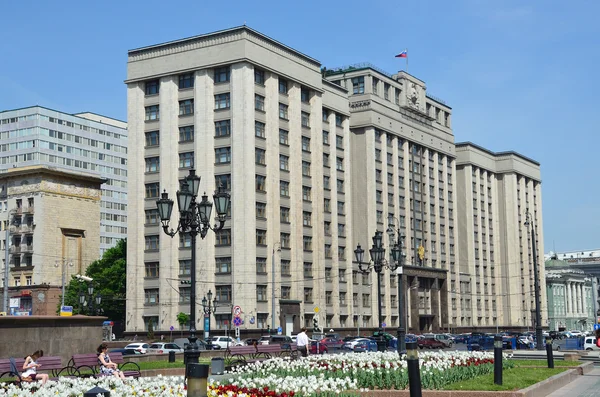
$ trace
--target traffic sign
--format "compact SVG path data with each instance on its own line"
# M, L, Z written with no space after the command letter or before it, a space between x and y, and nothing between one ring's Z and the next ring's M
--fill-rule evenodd
M236 305L236 306L233 307L233 312L234 316L238 316L239 317L241 315L242 311L241 307Z
M282 333L282 328L280 327L278 327L277 330L278 335L281 335Z
M386 327L386 323L382 323L382 327L385 328Z
M319 313L320 309L317 305L314 309L315 314L316 313Z
M235 316L233 320L233 323L235 327L240 327L242 325L242 321L240 317L239 316Z
M170 326L170 331L173 331L175 329L174 326Z
M594 324L594 330L599 330L600 328L600 324Z

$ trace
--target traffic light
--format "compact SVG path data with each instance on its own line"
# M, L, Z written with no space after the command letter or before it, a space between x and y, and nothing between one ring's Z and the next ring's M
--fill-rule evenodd
M182 285L189 284L187 285L191 284L191 281L189 280L180 280L180 282Z
M319 333L322 332L319 325L318 318L319 317L315 316L313 318L313 332Z

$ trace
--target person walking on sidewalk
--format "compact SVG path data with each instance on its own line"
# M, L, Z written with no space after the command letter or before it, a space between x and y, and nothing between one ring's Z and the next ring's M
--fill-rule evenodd
M297 348L300 352L303 358L308 356L308 349L309 341L308 337L306 333L307 330L306 327L303 327L298 335L296 340L297 342Z

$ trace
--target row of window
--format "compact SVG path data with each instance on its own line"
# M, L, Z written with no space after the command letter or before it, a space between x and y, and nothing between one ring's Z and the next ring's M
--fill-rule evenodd
M2 125L26 121L29 120L40 120L76 129L97 134L111 138L122 139L126 139L128 135L121 134L92 127L60 119L39 114L32 114L29 115L3 119L0 122ZM0 135L0 140L28 135L38 133L31 130L36 130L39 127L33 127L31 128L21 129L2 132Z

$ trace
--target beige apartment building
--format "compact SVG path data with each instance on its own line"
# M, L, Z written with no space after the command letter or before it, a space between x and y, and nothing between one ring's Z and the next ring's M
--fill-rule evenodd
M377 327L377 281L374 274L360 274L353 252L359 242L367 252L375 231L386 232L391 224L405 235L406 264L401 278L406 296L404 309L409 332L420 332L471 326L450 303L460 283L462 252L458 249L459 189L451 107L428 93L424 82L407 73L388 74L369 64L327 70L316 60L245 26L129 51L127 83L128 90L129 162L127 331L140 332L152 321L156 330L169 330L179 312L189 312L189 283L191 257L189 236L178 236L173 239L162 232L155 203L163 189L173 197L181 181L192 167L202 179L200 189L211 195L219 182L231 193L231 213L221 233L209 233L197 246L197 303L210 289L220 302L212 321L212 329L225 329L233 305L242 306L243 329L263 329L273 323L289 335L303 325L311 327L316 307L320 324L326 328ZM398 276L385 269L382 275L383 322L389 327L398 327ZM387 234L383 242L388 254L396 236ZM175 207L171 222L176 225L178 214ZM197 318L202 318L202 305L198 305ZM275 314L270 308L275 299Z
M75 274L84 274L88 264L97 259L100 246L100 218L101 184L106 181L98 176L43 165L12 168L0 174L0 229L2 245L0 253L4 259L8 248L8 295L13 305L9 305L9 313L20 315L52 315L56 313L62 290L63 271L67 284ZM2 274L4 279L6 263L3 258ZM7 242L6 233L7 227L10 234Z
M456 144L459 213L461 217L459 224L459 251L461 258L456 292L451 299L451 306L456 316L455 322L459 326L514 328L535 328L535 311L532 236L531 225L525 225L527 210L536 230L537 259L540 287L542 326L548 327L544 258L541 184L540 163L515 152L494 152L467 142Z

